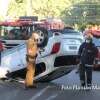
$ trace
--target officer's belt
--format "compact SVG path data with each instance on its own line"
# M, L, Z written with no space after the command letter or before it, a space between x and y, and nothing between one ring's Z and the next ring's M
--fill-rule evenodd
M36 56L28 55L27 53L26 57L26 61L31 63L35 63L36 58L37 54Z

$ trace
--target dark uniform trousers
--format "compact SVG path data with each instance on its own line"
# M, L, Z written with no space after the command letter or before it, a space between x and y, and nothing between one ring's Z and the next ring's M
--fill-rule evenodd
M79 71L80 71L80 75L79 73L80 77L81 85L84 86L86 86L87 83L87 86L91 85L92 81L92 66L88 66L84 64L80 64Z
M35 64L29 63L28 61L27 67L27 71L26 75L25 84L26 87L33 86L34 84L35 71Z

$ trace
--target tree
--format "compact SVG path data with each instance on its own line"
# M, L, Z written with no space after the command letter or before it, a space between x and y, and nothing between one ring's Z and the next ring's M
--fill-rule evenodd
M13 17L17 17L25 15L25 1L23 0L23 3L22 0L11 0L10 5L9 3L8 16L15 18ZM20 1L20 2L19 3L19 1Z
M32 0L11 0L11 2L9 6L8 13L9 16L14 16L19 17L17 16L29 15L27 16L32 15L39 16L39 18L48 17L60 17L60 13L68 6L72 3L68 0L34 0L36 1Z
M59 17L60 16L60 12L65 9L66 6L70 4L70 2L66 0L37 0L34 2L32 2L33 6L32 5L33 9L33 13L41 17ZM37 5L38 3L38 7Z
M100 12L100 1L99 0L95 1L97 0L90 0L92 1L88 0L82 0L84 1L73 4L70 8L66 8L62 13L63 16L61 17L67 22L65 23L73 24L77 23L78 24L86 24L91 22L94 23L100 23L100 18L99 20Z

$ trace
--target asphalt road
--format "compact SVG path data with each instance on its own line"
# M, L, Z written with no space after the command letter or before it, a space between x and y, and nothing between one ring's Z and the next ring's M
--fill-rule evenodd
M32 89L26 90L24 89L24 85L20 83L14 82L4 82L0 81L0 100L81 100L79 99L83 100L87 100L85 99L92 100L99 100L100 98L100 87L99 89L100 83L100 72L94 71L93 72L93 86L98 86L98 88L96 88L96 87L89 91L80 89L76 87L80 87L80 83L79 79L78 74L75 73L76 70L73 70L72 72L67 75L64 76L51 82L47 83L38 83L37 87L36 89Z

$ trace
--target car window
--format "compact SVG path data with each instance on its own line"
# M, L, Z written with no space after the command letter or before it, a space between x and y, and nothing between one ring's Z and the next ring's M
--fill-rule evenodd
M73 35L76 34L80 34L80 32L70 29L64 29L62 32L62 34L69 34Z
M16 27L4 26L3 28L2 26L1 33L1 37L2 39L11 40L24 40L28 39L28 34L26 33L28 33L26 29L20 29L20 27Z

